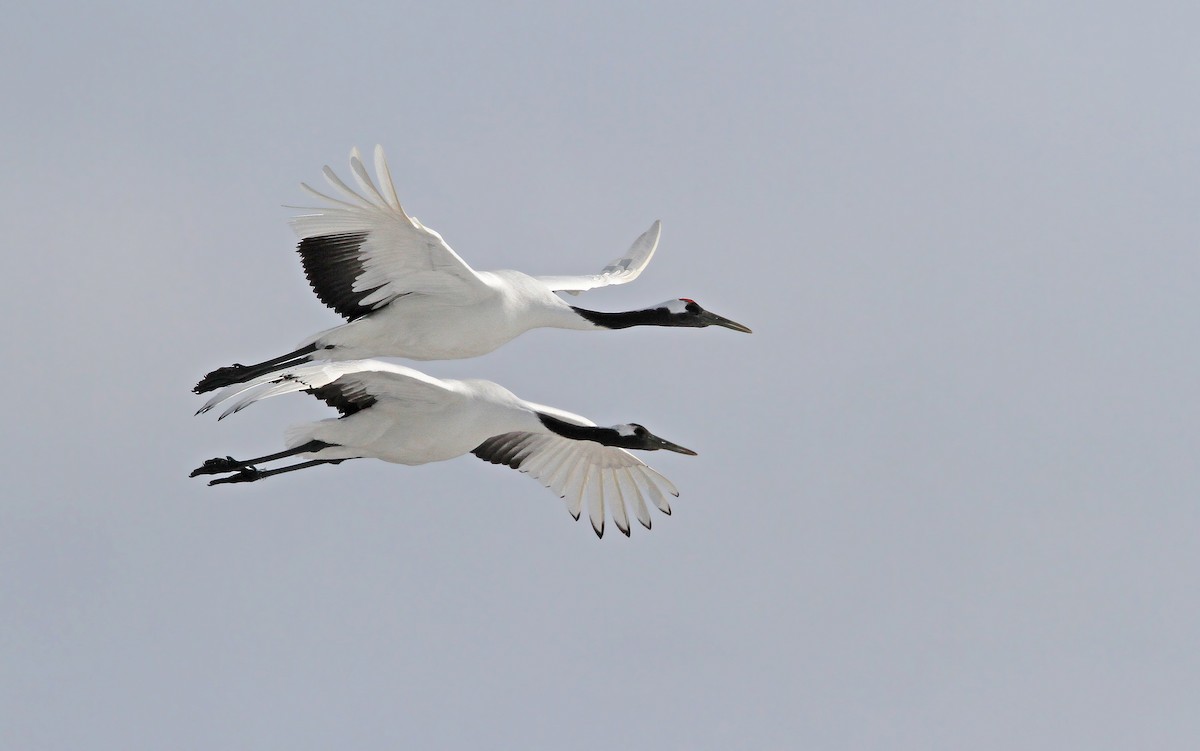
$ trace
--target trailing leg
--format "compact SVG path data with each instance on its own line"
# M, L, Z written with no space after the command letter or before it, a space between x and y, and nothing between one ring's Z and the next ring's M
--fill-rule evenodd
M203 393L227 386L247 381L260 376L310 361L310 355L317 350L316 344L310 344L278 357L252 365L235 364L217 369L204 376L193 389L194 393Z
M207 484L214 485L228 483L253 482L270 476L298 470L323 464L339 464L346 459L322 460L318 459L272 470L260 470L252 466L245 466L233 474L222 478L212 480Z
M191 472L189 476L194 477L206 474L217 474L248 469L253 469L253 465L264 463L304 453L312 453L334 445L314 439L304 444L273 454L243 461L236 460L232 457L215 458L205 461L202 465Z

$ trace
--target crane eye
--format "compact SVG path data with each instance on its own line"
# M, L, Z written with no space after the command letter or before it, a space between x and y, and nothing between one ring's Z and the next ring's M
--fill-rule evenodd
M688 300L685 306L685 310L689 313L693 314L697 314L701 312L701 307L696 303L694 301Z

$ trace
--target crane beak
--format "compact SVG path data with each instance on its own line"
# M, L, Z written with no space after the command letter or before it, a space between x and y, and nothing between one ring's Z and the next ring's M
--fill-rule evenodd
M752 330L748 327L716 314L708 311L704 311L698 316L702 326L716 325L745 333L752 333Z
M653 449L658 449L667 450L687 455L694 456L698 455L696 452L658 437L651 435L650 440Z

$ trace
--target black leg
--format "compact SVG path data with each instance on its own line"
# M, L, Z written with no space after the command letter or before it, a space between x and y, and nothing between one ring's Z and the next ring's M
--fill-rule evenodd
M207 474L218 474L251 468L255 465L293 456L297 454L315 452L327 447L334 445L317 440L313 440L301 445L273 454L243 461L236 460L232 457L216 458L205 461L202 465L190 473L190 477ZM225 480L232 482L236 480Z
M239 471L226 477L215 479L209 482L209 486L228 483L253 482L270 476L298 470L323 464L339 464L346 459L337 459L335 460L314 460L286 467L270 470L259 470L251 466L242 467Z
M217 369L205 375L193 389L194 393L200 394L237 383L241 383L269 373L309 361L309 355L316 350L316 344L311 344L281 356L249 366L237 364Z

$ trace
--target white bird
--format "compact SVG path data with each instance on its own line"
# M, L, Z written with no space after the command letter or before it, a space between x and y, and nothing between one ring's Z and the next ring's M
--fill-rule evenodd
M638 423L601 427L581 416L521 399L491 381L438 379L404 366L375 360L300 365L224 389L199 410L204 413L222 402L234 400L220 418L236 412L261 399L297 391L309 392L341 412L341 417L296 426L286 431L286 451L241 461L229 457L209 459L190 476L231 473L208 484L247 482L326 463L335 464L354 458L374 458L410 466L446 460L471 452L482 459L530 474L565 500L569 511L577 521L585 504L595 534L603 536L606 507L622 534L630 535L628 504L643 527L651 528L647 500L670 515L666 495L679 496L674 484L625 449L666 450L694 456L695 452L653 435ZM263 471L255 465L299 455L310 457L310 461Z
M434 231L407 214L400 204L381 147L375 147L375 166L380 186L373 183L356 148L351 152L350 164L360 190L352 190L326 165L323 175L341 198L327 196L302 183L302 187L330 205L292 219L306 276L319 299L349 321L311 337L290 353L252 365L234 364L208 373L193 390L200 394L314 360L347 360L386 355L421 360L468 358L486 354L531 328L548 327L581 330L617 329L645 325L701 327L715 325L750 333L747 327L707 311L689 298L674 299L646 309L612 313L587 310L569 305L554 292L572 293L632 281L643 271L657 248L660 232L658 220L636 240L625 255L610 262L596 275L534 277L514 270L475 271Z

